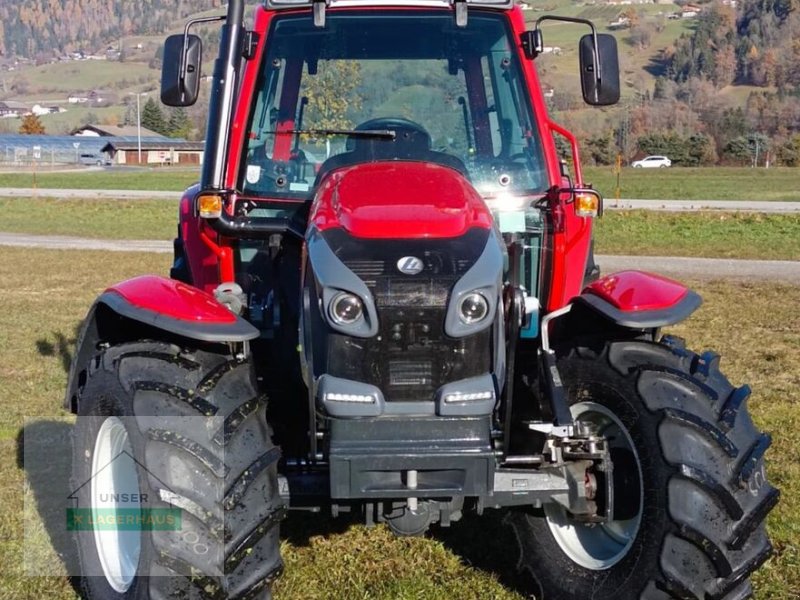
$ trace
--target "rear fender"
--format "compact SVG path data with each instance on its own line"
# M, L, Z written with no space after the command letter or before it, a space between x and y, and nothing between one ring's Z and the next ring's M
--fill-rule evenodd
M654 330L686 320L701 304L702 300L698 294L676 281L654 274L638 271L623 271L605 276L589 284L571 303L573 308L565 319L557 319L557 337L564 339L594 335L613 335L621 330L634 331Z
M157 276L144 276L128 280L110 287L95 301L83 323L77 341L69 376L64 408L77 411L77 391L85 370L101 344L111 345L145 339L159 339L169 341L191 340L204 343L241 343L259 337L259 331L247 321L233 314L210 294L181 282Z

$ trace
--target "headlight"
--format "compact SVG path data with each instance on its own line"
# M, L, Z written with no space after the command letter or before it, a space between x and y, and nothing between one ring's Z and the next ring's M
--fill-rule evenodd
M460 320L465 324L470 325L478 322L482 320L487 316L489 309L489 304L486 298L481 294L477 292L471 292L463 297L460 302L458 311Z
M330 305L329 313L334 322L341 325L351 325L363 317L363 305L360 298L354 294L346 292L341 292L334 297Z

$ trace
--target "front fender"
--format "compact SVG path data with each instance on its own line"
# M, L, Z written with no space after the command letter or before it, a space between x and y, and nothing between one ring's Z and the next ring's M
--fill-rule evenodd
M702 303L701 296L678 282L659 275L638 271L623 271L605 276L591 283L572 301L577 305L581 305L592 312L601 315L619 327L639 329L657 328L677 323L689 317Z
M210 343L232 343L243 342L259 337L259 330L245 320L235 315L208 293L181 282L157 276L141 276L112 286L99 296L87 314L77 339L76 348L70 370L64 408L74 410L81 375L96 352L100 343L116 344L145 339L176 339L181 338Z

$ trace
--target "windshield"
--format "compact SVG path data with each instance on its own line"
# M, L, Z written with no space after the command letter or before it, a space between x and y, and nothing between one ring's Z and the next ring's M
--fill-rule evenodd
M548 188L540 141L508 27L502 15L472 11L466 28L456 26L451 12L412 14L396 12L338 14L329 10L325 28L314 27L311 15L277 17L272 27L249 122L249 136L239 184L245 194L275 197L308 198L325 175L340 167L377 160L416 160L439 164L460 171L486 197L510 193L537 193Z

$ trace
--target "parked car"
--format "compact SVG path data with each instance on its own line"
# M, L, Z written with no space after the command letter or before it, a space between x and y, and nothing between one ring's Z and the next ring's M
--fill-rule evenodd
M665 156L648 156L642 159L632 162L632 166L635 168L654 168L671 167L671 160Z
M102 154L88 153L84 153L79 155L79 164L86 165L96 165L100 166L107 165L111 165L112 161L108 158Z

